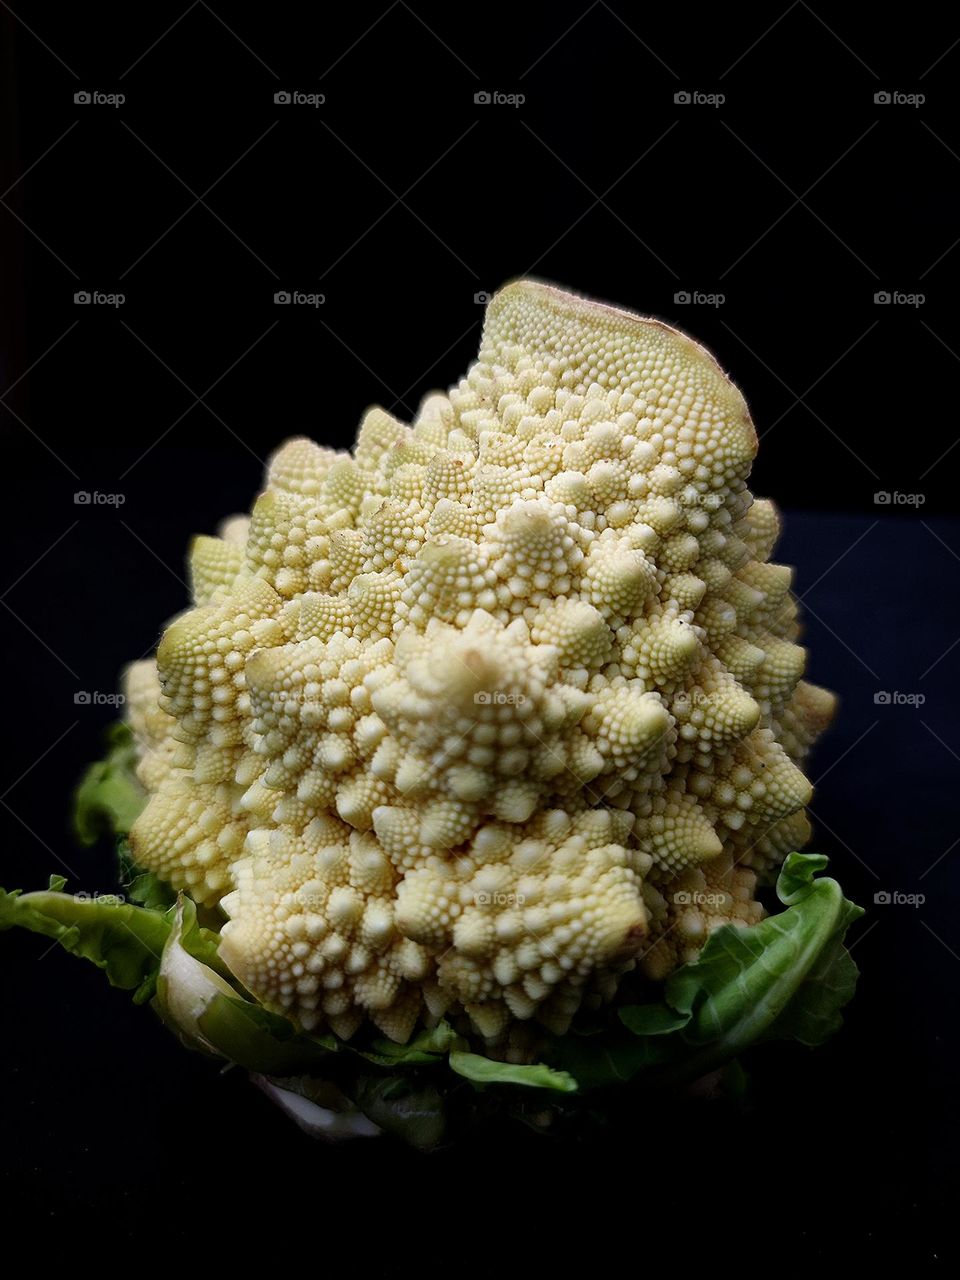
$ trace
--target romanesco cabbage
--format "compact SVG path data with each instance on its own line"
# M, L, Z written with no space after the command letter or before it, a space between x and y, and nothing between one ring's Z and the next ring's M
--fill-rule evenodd
M192 1042L272 1076L323 1072L350 1048L368 1067L444 1063L482 1089L492 1081L563 1091L688 1061L704 1070L768 1033L822 1039L853 986L841 935L856 913L831 880L813 880L825 861L792 854L808 840L806 754L833 714L833 695L806 682L790 568L770 562L780 527L775 507L746 488L757 439L743 398L706 351L674 329L528 280L505 287L489 304L479 359L450 393L429 395L411 426L374 407L364 417L352 455L296 437L275 452L254 510L193 541L189 564L195 604L167 628L154 659L133 664L124 680L136 775L120 788L123 810L101 795L137 869L202 911L209 929L155 898L145 905L175 953L154 973L161 1009ZM0 923L38 927L51 893L2 900ZM765 922L757 887L772 883L789 853L777 890L789 909ZM346 1093L371 1116L383 1122L384 1090L369 1083ZM589 1058L598 1036L576 1036L583 1017L607 1028L607 1067ZM87 779L84 826L95 831L97 779L117 787L116 768ZM724 1017L753 1003L765 1010L727 1034ZM146 800L131 826L130 794ZM131 966L142 989L149 960ZM178 973L193 986L171 998Z

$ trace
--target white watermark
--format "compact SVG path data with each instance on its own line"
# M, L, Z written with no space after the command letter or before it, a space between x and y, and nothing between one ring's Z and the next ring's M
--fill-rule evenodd
M298 291L283 291L274 292L274 305L306 306L316 308L325 304L325 295L321 293L309 293Z
M516 906L523 906L526 900L522 893L507 892L501 891L489 892L479 891L474 896L475 905Z
M518 107L524 104L527 98L521 93L508 93L498 90L482 90L474 93L473 100L476 105L504 105Z
M874 293L873 299L875 305L906 306L916 308L924 305L926 301L926 295L922 293L908 293L900 291L892 291L883 290Z
M874 92L873 100L876 105L904 105L916 108L924 104L927 98L924 93L908 93L898 90L883 90Z
M701 690L693 691L679 691L672 700L672 707L679 712L686 712L698 706L713 705L712 701L713 695Z
M274 103L278 105L289 105L308 106L315 109L324 104L327 98L324 93L307 93L297 90L276 91L273 96Z
M673 896L673 900L676 905L691 905L719 907L727 901L727 895L720 893L709 893L697 891L678 891Z
M707 93L697 90L675 91L673 98L674 103L678 105L691 105L708 106L716 108L724 104L726 100L726 95L722 93Z
M292 895L296 905L308 911L322 911L326 906L329 894L318 891L309 891L301 889Z
M126 699L123 693L79 690L74 693L73 700L75 705L86 705L119 707L125 703Z
M909 706L920 707L924 705L926 700L926 695L919 693L880 690L875 692L873 700L875 705Z
M874 893L874 905L904 905L916 907L922 906L926 900L925 895L921 893L905 893L898 890L891 891L878 891Z
M709 306L717 308L725 304L726 298L724 293L708 293L696 291L679 291L674 294L674 305L690 305Z
M116 309L125 304L126 296L122 293L108 293L97 291L83 291L74 292L73 299L75 305L111 306Z
M925 504L926 496L921 493L906 493L898 491L876 491L873 496L874 505L912 506L919 507Z
M124 504L127 497L121 493L103 493L99 491L76 491L73 496L74 505L111 506L119 507Z
M481 705L492 705L496 706L509 705L524 705L527 698L522 694L495 690L493 691L479 691L474 694L474 703Z
M124 104L127 98L124 93L107 93L97 90L90 91L82 90L74 93L73 98L74 103L78 105L104 105L116 108Z

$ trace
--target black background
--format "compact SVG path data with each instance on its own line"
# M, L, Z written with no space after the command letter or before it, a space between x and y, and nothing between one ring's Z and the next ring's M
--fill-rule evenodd
M225 5L2 7L4 107L0 225L3 294L0 420L5 456L4 684L3 883L34 888L57 870L89 890L113 887L110 850L76 851L68 831L69 791L113 711L73 702L77 691L112 693L122 664L154 646L162 621L185 604L183 557L188 536L249 505L269 450L295 431L347 447L365 405L375 401L408 419L425 391L454 382L476 352L483 311L474 296L528 272L680 325L713 349L747 395L762 442L752 486L789 513L780 558L797 565L815 678L842 693L842 716L815 758L817 845L868 915L851 937L864 978L842 1036L818 1054L772 1047L754 1058L755 1098L747 1111L672 1103L597 1145L566 1150L496 1135L425 1159L383 1143L330 1150L308 1142L241 1079L190 1056L98 975L32 937L3 938L3 1131L0 1211L55 1258L85 1250L155 1245L207 1265L237 1244L370 1270L551 1272L582 1248L594 1266L732 1266L849 1257L933 1267L952 1253L957 1069L957 659L960 529L955 512L959 132L955 112L957 20L945 7L920 4L885 22L872 6L797 3L752 14L724 6L556 5ZM281 289L324 294L322 307L274 305ZM122 307L74 304L79 290L125 294ZM324 93L323 106L274 104L275 92ZM77 91L126 94L123 106L74 103ZM920 907L874 904L880 891L925 895ZM123 506L74 503L76 491L123 495ZM922 706L877 704L879 691L924 695ZM680 91L726 95L721 106L674 101ZM520 106L473 101L491 90L526 96ZM924 296L920 305L875 303L877 292ZM724 296L721 305L676 302L680 292ZM921 106L874 100L892 92L925 95ZM923 498L878 505L877 491Z

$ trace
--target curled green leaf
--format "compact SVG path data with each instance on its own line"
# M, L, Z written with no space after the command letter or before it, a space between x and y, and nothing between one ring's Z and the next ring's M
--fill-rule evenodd
M107 736L109 750L104 759L89 766L80 780L74 796L73 822L75 834L82 845L91 846L103 834L127 834L146 803L146 793L135 776L136 750L132 733L126 724L119 722L110 727Z
M552 1068L541 1063L526 1065L499 1062L480 1055L461 1051L452 1051L449 1056L449 1064L453 1071L476 1084L510 1084L568 1093L577 1091L577 1081L568 1072Z
M74 895L51 889L27 894L0 890L0 930L18 926L51 938L71 953L83 957L103 969L112 985L134 991L134 1000L139 1003L152 995L164 945L171 925L164 915L125 902L115 895L95 896L79 893ZM54 877L54 883L63 884L62 877Z

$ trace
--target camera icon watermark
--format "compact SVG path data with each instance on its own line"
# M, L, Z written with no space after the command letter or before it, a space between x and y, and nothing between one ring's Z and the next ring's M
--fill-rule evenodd
M478 291L473 296L474 303L478 305L482 305L486 306L491 300L492 296L489 292L483 291Z
M480 906L523 906L526 901L525 895L521 893L500 891L487 892L479 890L474 896L474 904Z

